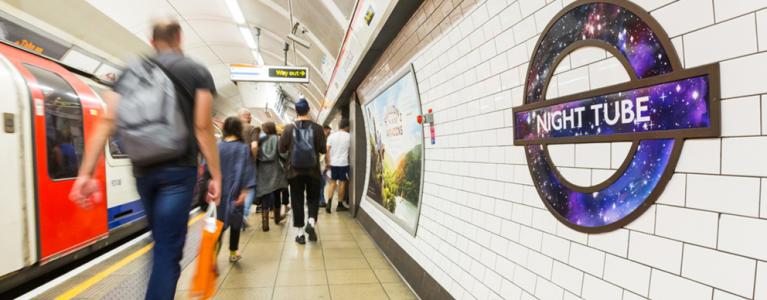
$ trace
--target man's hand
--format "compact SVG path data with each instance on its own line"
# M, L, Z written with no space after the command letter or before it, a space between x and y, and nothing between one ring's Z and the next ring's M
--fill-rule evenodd
M74 202L83 209L91 209L94 203L97 203L101 202L101 193L99 190L99 181L86 175L79 175L70 192L69 196L70 200Z
M212 202L216 204L216 206L220 206L221 188L221 180L217 178L212 178L209 180L208 187L207 200L209 203Z

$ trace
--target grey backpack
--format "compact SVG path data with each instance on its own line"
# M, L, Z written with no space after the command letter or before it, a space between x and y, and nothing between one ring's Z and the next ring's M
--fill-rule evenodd
M150 59L143 59L130 65L121 76L122 91L121 100L117 108L118 118L117 122L119 135L125 151L133 164L139 166L146 166L171 160L185 154L189 141L189 130L183 114L172 75L164 70L160 64ZM181 91L186 91L179 86Z

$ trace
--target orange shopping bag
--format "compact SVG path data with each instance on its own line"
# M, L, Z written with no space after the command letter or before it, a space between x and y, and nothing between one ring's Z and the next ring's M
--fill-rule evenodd
M210 298L215 294L217 274L216 267L216 253L217 241L223 227L223 223L217 219L216 212L216 206L213 202L208 207L204 221L203 229L196 270L192 281L192 285L190 295L193 299L206 299Z

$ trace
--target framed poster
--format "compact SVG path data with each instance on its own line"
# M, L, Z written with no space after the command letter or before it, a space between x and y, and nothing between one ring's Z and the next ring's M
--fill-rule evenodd
M423 169L424 137L422 125L418 123L417 116L421 115L421 102L414 70L412 64L364 106L369 154L369 161L366 197L376 206L410 233L415 235L420 214L423 180Z

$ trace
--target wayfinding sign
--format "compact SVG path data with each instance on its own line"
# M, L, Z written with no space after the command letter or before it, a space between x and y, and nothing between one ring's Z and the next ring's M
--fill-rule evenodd
M230 65L230 76L231 80L236 81L265 82L278 82L301 83L309 83L309 73L308 68L304 67L278 66L258 66L238 64Z

